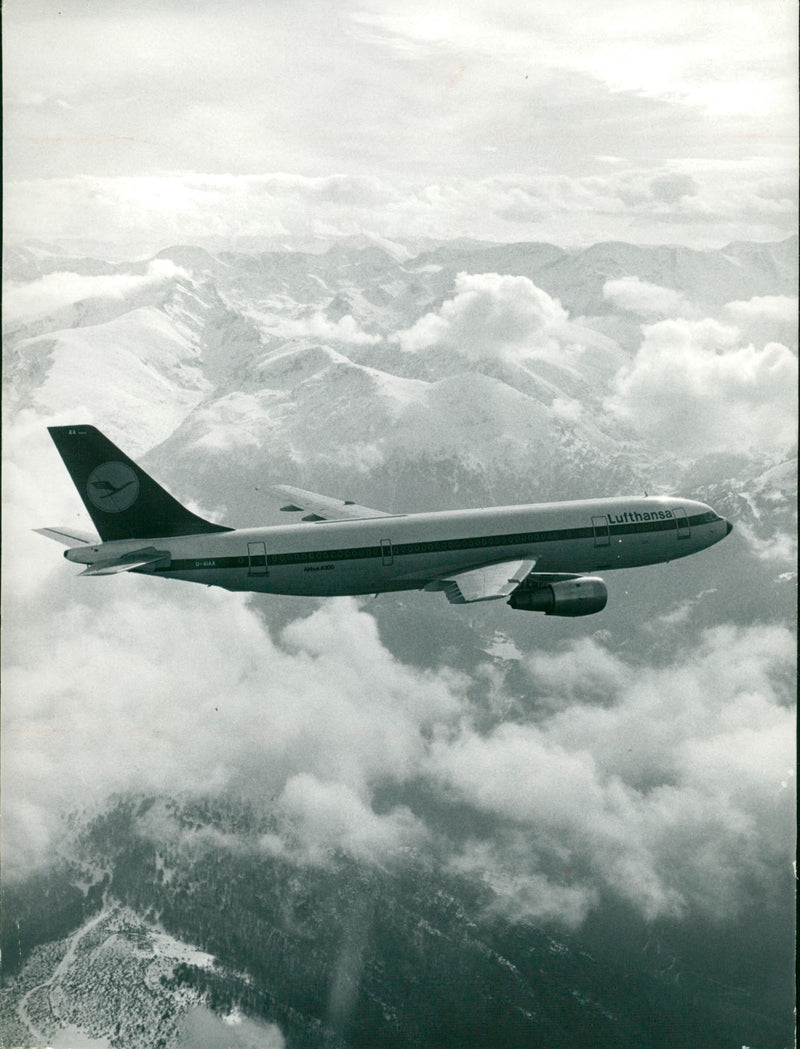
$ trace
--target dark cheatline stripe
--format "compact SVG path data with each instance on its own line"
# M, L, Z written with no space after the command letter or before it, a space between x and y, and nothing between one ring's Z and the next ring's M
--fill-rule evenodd
M250 558L246 555L227 557L176 559L171 561L169 567L156 569L157 572L195 571L235 568L274 567L285 565L308 564L323 562L380 558L384 555L380 545L375 546L269 554L265 560L263 555ZM441 540L391 545L394 557L493 547L514 546L594 538L595 530L591 527L585 527ZM677 531L678 518L668 518L664 520L646 521L609 525L608 534L617 536L662 531ZM713 511L687 518L689 527L709 523L718 517ZM605 528L601 527L598 534L607 535Z

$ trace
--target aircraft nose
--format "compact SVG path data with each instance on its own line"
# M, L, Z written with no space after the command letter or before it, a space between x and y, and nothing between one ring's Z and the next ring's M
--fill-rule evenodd
M730 521L726 521L726 536L731 534L729 533L731 533L733 529L733 525Z

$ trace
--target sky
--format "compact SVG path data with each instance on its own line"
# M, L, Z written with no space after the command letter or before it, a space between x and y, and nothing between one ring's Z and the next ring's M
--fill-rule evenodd
M604 5L469 1L452 4L364 2L145 2L132 5L113 0L9 0L4 9L6 239L82 245L92 242L147 254L172 242L259 238L293 242L348 235L554 241L564 245L611 239L718 246L735 239L779 240L795 230L796 81L795 8L788 0L693 0L650 7L619 0Z

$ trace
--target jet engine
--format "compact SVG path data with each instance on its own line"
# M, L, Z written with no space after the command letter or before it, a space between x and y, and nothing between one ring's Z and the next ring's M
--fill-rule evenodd
M508 603L513 609L543 612L547 615L574 617L592 614L602 611L607 602L607 589L603 579L588 576L554 582L531 589L519 588L511 594Z

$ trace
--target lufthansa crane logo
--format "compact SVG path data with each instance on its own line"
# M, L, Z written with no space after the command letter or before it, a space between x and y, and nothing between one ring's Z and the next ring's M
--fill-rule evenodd
M89 476L87 484L87 494L93 505L104 512L115 513L121 512L131 507L138 497L140 488L138 476L131 467L121 462L105 462L96 467Z

